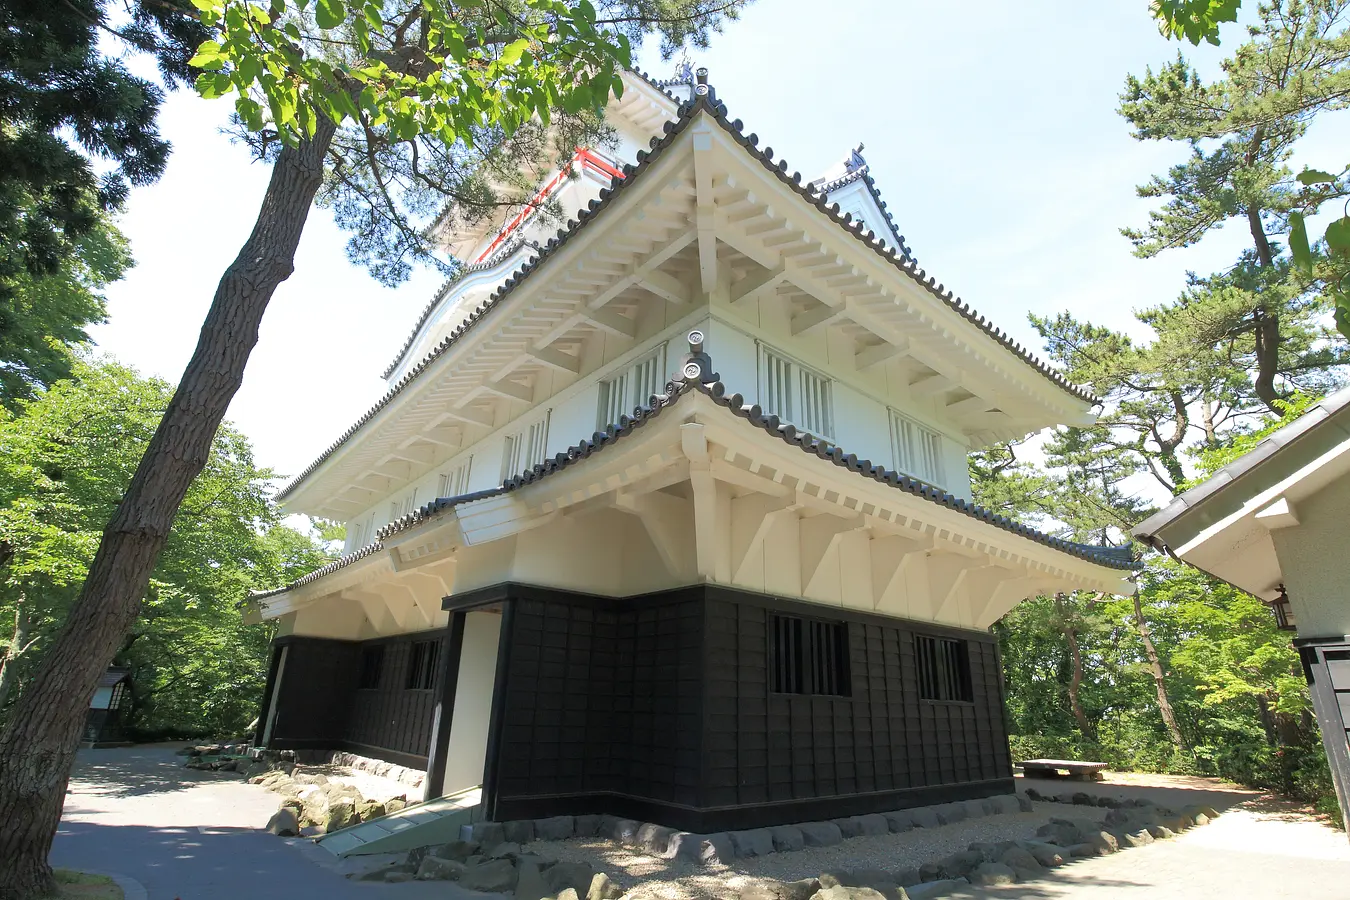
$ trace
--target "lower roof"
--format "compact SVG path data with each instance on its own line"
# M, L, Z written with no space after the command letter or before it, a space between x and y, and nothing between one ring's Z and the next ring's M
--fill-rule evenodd
M782 421L775 415L765 415L758 405L746 406L740 393L732 393L715 377L705 381L698 377L683 377L667 384L665 394L652 396L650 405L635 410L635 416L622 416L619 422L491 489L435 500L379 529L375 541L317 570L280 589L254 594L254 598L271 597L310 583L385 549L384 540L412 529L459 506L518 490L577 464L638 430L687 395L700 392L731 414L797 448L867 478L914 495L1083 560L1116 570L1133 570L1139 568L1128 545L1119 547L1082 544L1047 534L895 470L886 469Z

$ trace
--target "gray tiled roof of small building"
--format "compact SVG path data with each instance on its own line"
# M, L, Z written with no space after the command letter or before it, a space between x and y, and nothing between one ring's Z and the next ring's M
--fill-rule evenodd
M1295 420L1262 439L1251 450L1214 472L1212 476L1200 484L1176 496L1168 505L1139 524L1131 532L1136 538L1150 543L1159 530L1165 528L1227 486L1255 469L1285 447L1318 429L1333 418L1335 414L1350 406L1350 385L1329 395L1311 407Z
M705 85L699 85L693 100L682 104L676 121L666 123L663 137L652 139L650 151L639 151L636 165L624 165L625 178L606 189L530 258L458 326L405 373L365 414L278 494L279 499L289 494L435 361L571 239L589 224L672 144L699 112L707 112L719 125L779 179L910 278L1066 392L1091 404L1098 401L1090 392L1069 382L1064 376L1040 360L931 277L898 249L884 246L872 231L862 232L862 223L854 221L850 213L840 213L838 204L828 204L825 196L803 185L800 172L789 175L786 160L774 165L772 148L758 149L759 138L753 133L746 135L741 120L728 121L725 104L709 100Z

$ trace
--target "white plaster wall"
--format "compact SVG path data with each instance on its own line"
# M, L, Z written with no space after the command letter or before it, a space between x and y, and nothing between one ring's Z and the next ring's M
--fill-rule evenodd
M1303 637L1338 637L1350 634L1350 551L1350 532L1346 526L1346 511L1350 509L1350 477L1343 477L1312 496L1297 502L1296 509L1300 525L1272 530L1271 534L1284 576L1299 635Z
M345 640L354 640L362 637L367 625L366 615L358 602L338 596L331 596L316 601L300 608L289 619L289 633L308 636Z
M465 629L447 757L444 790L448 794L480 785L483 777L494 688L501 616L492 612L468 612L466 616Z
M836 381L832 387L835 425L835 440L845 451L889 468L894 466L893 452L890 434L889 414L885 404L866 396L849 386Z

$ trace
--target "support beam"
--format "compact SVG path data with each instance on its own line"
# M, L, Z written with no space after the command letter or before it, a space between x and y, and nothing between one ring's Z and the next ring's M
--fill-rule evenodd
M959 386L956 382L944 375L937 373L932 374L909 383L909 389L911 394L916 397L924 397L936 395L955 388Z
M859 371L863 371L892 358L902 353L905 349L904 344L892 343L882 343L858 351L855 355L855 368Z
M704 295L711 295L715 290L718 279L717 236L715 225L715 203L713 193L713 170L712 129L706 121L695 125L692 137L695 176L696 200L696 220L701 290Z
M564 353L552 347L529 349L527 357L555 369L573 374L580 374L581 361L579 357Z
M512 399L532 403L534 399L534 393L533 388L513 381L503 379L501 380L485 382L482 386L483 390L493 393L508 399Z
M668 494L657 492L636 494L621 490L615 497L615 507L636 516L640 521L669 575L675 579L682 579L693 575L696 570L693 541L692 511L688 502Z
M995 408L995 403L983 397L977 395L945 405L945 411L949 416L959 417L971 414L983 413Z
M793 317L790 324L790 328L792 336L800 336L811 332L819 328L826 327L847 318L848 311L845 303L834 307L821 304L814 308Z
M448 418L493 429L495 425L495 416L490 412L473 407L465 406L443 410L442 415Z
M730 290L730 297L732 304L736 304L753 299L776 288L785 278L785 269L781 263L773 268L763 269L758 273L748 276L733 284Z
M636 321L609 310L603 309L587 310L584 314L585 319L600 328L617 336L632 339L636 338L637 325Z
M691 302L691 293L689 287L682 282L660 271L652 270L642 274L637 283L643 288L668 302L678 305L686 305Z

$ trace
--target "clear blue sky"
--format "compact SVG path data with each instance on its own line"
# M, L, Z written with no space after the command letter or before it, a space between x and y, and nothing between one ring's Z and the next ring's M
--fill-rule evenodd
M912 0L871 0L849 3L759 0L707 50L694 53L728 109L805 176L813 178L859 141L903 234L926 270L1027 345L1037 346L1025 316L1066 310L1104 324L1127 327L1133 309L1175 298L1189 269L1205 273L1231 264L1246 235L1236 230L1154 260L1136 260L1118 228L1144 222L1149 203L1135 197L1134 186L1186 156L1184 147L1136 143L1114 110L1125 75L1168 60L1181 48L1160 38L1142 0L935 3ZM345 238L323 209L313 210L291 278L277 291L230 418L253 439L260 462L289 477L302 469L374 402L385 389L379 376L442 278L425 270L399 289L384 289L345 260ZM175 150L164 179L134 192L122 222L139 265L109 292L110 322L93 330L100 348L143 371L176 381L190 355L218 277L248 233L269 172L220 133L229 106L181 92L168 100L160 124ZM1350 122L1335 122L1310 135L1300 165L1341 166ZM1209 72L1217 66L1221 49L1184 49ZM673 66L646 52L646 69L663 77ZM1230 25L1223 38L1234 45L1242 34Z

